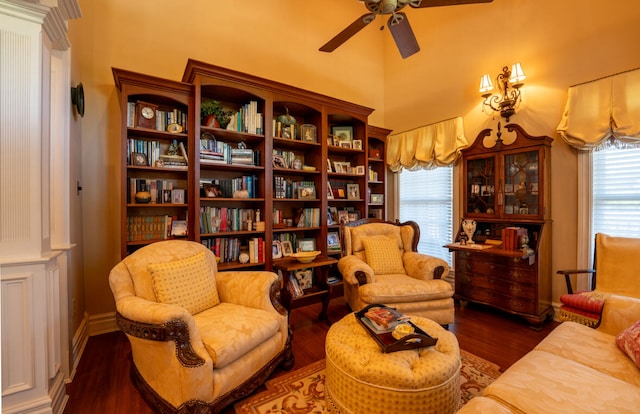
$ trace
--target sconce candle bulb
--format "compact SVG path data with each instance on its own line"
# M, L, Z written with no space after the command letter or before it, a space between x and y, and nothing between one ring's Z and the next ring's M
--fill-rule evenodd
M484 99L483 104L483 112L487 107L493 111L498 112L508 123L511 116L515 114L515 108L519 105L521 98L520 89L526 77L519 62L515 63L510 70L508 66L504 66L501 73L497 75L496 82L500 90L500 94L492 95L493 85L488 74L482 75L479 90Z

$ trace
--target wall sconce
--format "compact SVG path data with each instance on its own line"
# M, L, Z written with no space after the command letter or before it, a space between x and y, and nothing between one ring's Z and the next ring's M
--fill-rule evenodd
M500 90L500 95L492 95L491 92L494 87L488 74L484 74L481 79L479 91L484 99L483 104L483 111L485 111L485 107L489 107L492 111L499 112L502 117L508 122L510 117L515 114L515 108L519 105L521 96L519 88L523 85L523 82L526 77L521 67L520 63L514 63L510 71L508 66L504 66L501 73L496 77L496 81Z

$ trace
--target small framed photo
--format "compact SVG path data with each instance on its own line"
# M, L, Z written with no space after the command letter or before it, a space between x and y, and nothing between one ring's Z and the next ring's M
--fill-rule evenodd
M329 135L327 138L327 145L329 146L333 146L334 144L334 139L332 135Z
M349 173L350 167L350 162L348 162L334 161L334 166L336 174L337 173Z
M356 166L356 174L359 175L364 175L365 173L365 168L362 164L362 166Z
M352 148L352 141L346 140L340 140L339 143L341 148Z
M316 197L316 191L315 187L299 187L298 190L298 198L301 199L315 199Z
M343 187L339 187L338 189L337 187L337 196L336 198L342 199L346 198L346 193L344 188Z
M351 200L355 200L360 199L359 185L357 184L347 184L347 199Z
M329 232L327 235L327 249L330 251L337 251L341 250L340 240L338 232Z
M300 238L296 240L297 246L296 248L297 252L302 252L315 251L316 249L316 242L315 238Z
M280 241L275 241L275 239L272 243L272 259L277 259L282 257L283 256L282 251L282 246Z
M310 289L313 285L313 269L309 268L305 269L295 270L294 273L295 276L298 281L299 286L303 289Z
M333 224L339 224L339 220L337 207L333 206L330 206L329 208L329 212L331 216Z
M131 155L131 164L137 166L148 166L148 162L146 154L138 152L132 152Z
M282 253L282 256L286 257L290 256L293 252L292 244L290 240L280 241Z
M384 200L384 195L382 194L371 194L370 199L370 203L373 204L383 204Z
M362 140L354 140L353 139L352 144L353 149L362 150Z
M310 124L302 124L300 127L300 132L301 140L305 142L317 142L316 133L316 128L314 125Z
M338 213L339 223L341 224L345 224L349 222L349 218L348 216L349 212L346 210L339 210Z
M332 128L332 135L333 133L334 137L337 137L340 142L343 141L352 141L353 139L353 127L351 126L335 126L333 127Z
M333 191L331 185L331 184L328 180L327 185L327 199L334 199Z
M288 168L286 161L284 157L280 155L273 155L273 166L277 168Z
M334 161L334 168L336 173L341 173L343 172L343 168L342 167L343 163L342 162Z
M354 211L356 212L348 212L348 216L349 222L354 222L360 219L360 212L358 211Z
M185 202L185 190L183 189L173 189L171 195L172 193L172 201L170 201L174 204L184 204Z

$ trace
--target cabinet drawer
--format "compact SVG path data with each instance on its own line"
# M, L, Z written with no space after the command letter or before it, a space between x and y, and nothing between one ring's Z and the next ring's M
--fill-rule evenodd
M527 314L536 314L538 310L538 305L537 301L520 297L516 297L487 289L475 287L471 287L458 293L458 295L466 299L492 305L505 310Z
M456 276L456 287L456 292L460 286L460 290L471 290L477 288L483 289L517 297L528 300L535 300L537 292L535 285L516 282L509 280L502 279L480 275L476 275L465 273L457 273Z
M464 257L460 259L456 258L456 272L460 271L473 274L489 276L521 283L536 284L536 266L518 267L507 266L490 260L481 260L484 258L472 258Z

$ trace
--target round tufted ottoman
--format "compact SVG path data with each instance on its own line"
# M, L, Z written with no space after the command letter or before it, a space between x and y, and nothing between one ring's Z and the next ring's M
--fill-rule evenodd
M456 337L433 321L419 317L411 317L411 321L431 336L438 338L437 344L432 347L384 353L356 319L353 312L332 325L326 337L326 369L325 392L327 407L331 412L368 414L375 413L385 414L394 413L425 413L444 414L457 412L460 401L460 381L459 377L461 364L458 342Z

